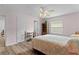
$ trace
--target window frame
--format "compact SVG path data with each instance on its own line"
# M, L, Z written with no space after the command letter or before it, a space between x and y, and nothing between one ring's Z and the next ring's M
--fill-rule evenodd
M48 32L51 34L63 34L64 32L64 24L62 20L51 20L53 21L49 21L48 24ZM52 25L50 24L54 22L55 21L59 21L63 24L61 25L63 26L59 27L60 26L56 27L50 26ZM62 31L60 32L55 32L51 31L51 27L53 29L54 28L62 28Z

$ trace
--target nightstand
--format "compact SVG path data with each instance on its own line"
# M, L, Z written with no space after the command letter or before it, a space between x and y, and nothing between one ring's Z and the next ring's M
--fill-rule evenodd
M71 35L72 39L78 39L79 41L79 35L77 34L73 34Z

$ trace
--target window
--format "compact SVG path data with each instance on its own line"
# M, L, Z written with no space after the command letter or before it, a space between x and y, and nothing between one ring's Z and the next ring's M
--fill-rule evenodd
M61 20L54 20L50 22L49 23L49 31L50 33L63 34L63 21Z

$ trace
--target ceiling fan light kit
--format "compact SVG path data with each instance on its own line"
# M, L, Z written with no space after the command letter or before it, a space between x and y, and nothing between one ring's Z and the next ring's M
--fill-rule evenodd
M53 10L47 10L43 7L40 7L40 18L44 18L48 16L50 16L51 13L49 13L55 11Z

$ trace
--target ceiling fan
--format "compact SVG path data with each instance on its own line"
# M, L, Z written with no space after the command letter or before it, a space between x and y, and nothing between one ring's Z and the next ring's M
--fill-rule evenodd
M47 10L43 7L40 7L40 16L41 18L45 18L46 16L50 16L51 14L54 10Z

